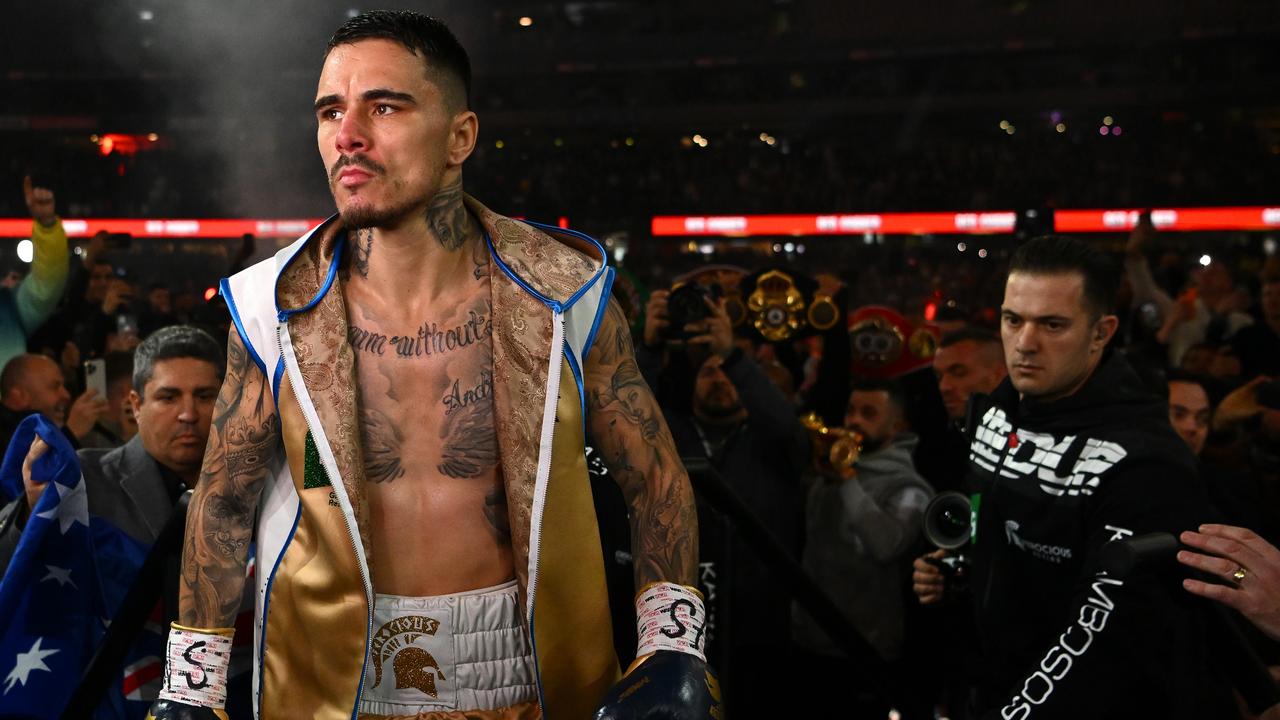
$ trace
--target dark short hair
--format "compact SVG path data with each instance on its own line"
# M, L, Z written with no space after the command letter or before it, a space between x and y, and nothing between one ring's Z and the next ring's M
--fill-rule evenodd
M940 339L938 348L946 348L964 342L974 342L980 345L994 344L999 345L1003 343L1000 337L994 330L975 326L965 326L945 334Z
M1085 307L1095 319L1112 312L1119 286L1120 277L1115 265L1106 254L1084 241L1064 236L1050 235L1032 239L1017 249L1010 260L1009 274L1017 272L1035 275L1052 275L1079 274L1083 280L1083 291Z
M851 398L853 392L886 392L890 403L906 419L907 401L905 390L900 383L892 379L874 378L855 378L852 383L850 394Z
M1215 378L1201 374L1191 373L1177 369L1170 369L1167 374L1162 394L1167 399L1169 395L1168 385L1176 382L1194 385L1201 387L1209 401L1211 409L1216 407L1225 394L1223 387L1223 383Z
M349 44L368 39L384 39L398 42L411 52L422 57L429 71L442 71L444 75L456 81L460 87L461 97L455 98L463 109L468 109L471 90L471 67L468 54L448 27L437 19L413 11L401 10L375 10L360 14L348 20L337 29L328 42L325 51L325 58L338 45Z
M214 366L219 378L223 377L225 356L219 343L205 331L190 325L174 325L159 329L147 337L135 350L133 364L133 389L141 396L154 371L155 364L160 361L179 358L191 358L208 362Z

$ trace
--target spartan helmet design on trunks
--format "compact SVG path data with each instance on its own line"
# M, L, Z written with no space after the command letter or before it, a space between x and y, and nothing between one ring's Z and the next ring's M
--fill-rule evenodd
M432 697L437 697L435 674L439 674L441 680L446 679L437 662L428 652L418 647L411 646L403 649L395 655L393 662L393 670L396 680L396 689L413 687Z
M447 679L434 657L424 649L411 644L424 635L434 635L439 628L439 621L425 616L404 616L392 620L379 628L371 644L371 653L375 674L373 688L381 685L384 663L393 657L392 666L397 689L414 688L433 698L438 696L436 681L438 675L440 680Z

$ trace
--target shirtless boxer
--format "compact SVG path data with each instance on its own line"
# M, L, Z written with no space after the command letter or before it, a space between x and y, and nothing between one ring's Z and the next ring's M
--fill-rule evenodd
M718 695L702 654L703 601L693 588L698 536L692 491L656 402L638 374L626 321L608 295L612 277L599 244L582 234L528 225L497 215L463 193L461 167L477 142L478 121L468 107L470 71L466 53L442 23L411 12L370 12L346 22L329 43L316 96L317 139L339 213L270 259L222 282L235 325L229 339L228 367L186 532L179 623L171 631L164 688L154 718L218 717L231 622L252 537L257 546L256 711L259 717L569 718L630 716L630 704L668 709L664 717L718 717ZM584 455L589 430L631 505L640 661L621 679L612 643L601 554Z

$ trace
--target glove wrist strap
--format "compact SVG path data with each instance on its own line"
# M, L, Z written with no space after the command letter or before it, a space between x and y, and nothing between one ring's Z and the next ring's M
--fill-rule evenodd
M642 657L660 650L668 650L689 654L705 661L706 627L707 615L702 595L694 588L667 582L658 582L646 586L636 597L638 642L637 657Z
M201 629L185 627L174 623L171 628L167 644L164 683L159 695L159 700L168 700L201 707L222 708L226 703L227 680L234 628Z

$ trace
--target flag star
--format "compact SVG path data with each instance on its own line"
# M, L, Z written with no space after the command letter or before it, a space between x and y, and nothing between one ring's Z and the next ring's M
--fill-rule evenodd
M71 570L68 568L60 568L50 565L46 565L47 571L46 576L41 579L41 583L48 580L53 580L57 581L60 587L70 584L73 589L78 589L74 582L70 577Z
M4 695L16 684L21 684L25 686L31 672L35 670L52 671L44 662L44 658L48 657L60 651L58 650L45 650L41 649L42 638L38 638L27 653L19 653L16 657L16 665L6 678Z
M76 521L88 527L87 496L83 479L79 479L71 488L54 481L59 497L59 503L54 509L41 513L37 513L37 517L58 520L63 535Z

